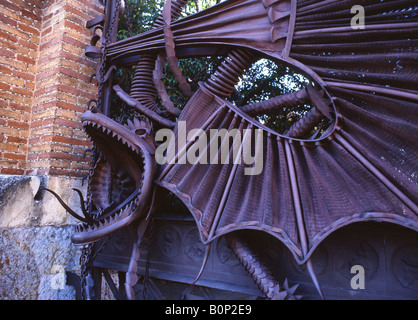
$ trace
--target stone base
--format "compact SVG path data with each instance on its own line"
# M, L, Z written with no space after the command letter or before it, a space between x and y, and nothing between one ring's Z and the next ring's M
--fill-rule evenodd
M81 247L77 247L72 244L71 239L72 226L58 227L47 226L45 227L5 228L0 228L0 299L27 300L47 299L62 300L75 299L75 293L73 287L66 286L66 271L79 273L79 259L81 252Z
M73 245L71 241L72 226L78 222L67 213L50 193L41 190L44 186L58 193L66 203L77 212L81 212L78 196L71 188L78 188L85 194L86 189L81 186L81 180L60 177L32 176L16 176L0 175L0 299L27 300L43 300L47 299L60 300L75 299L74 288L66 285L66 272L71 272L79 274L79 263L82 247Z

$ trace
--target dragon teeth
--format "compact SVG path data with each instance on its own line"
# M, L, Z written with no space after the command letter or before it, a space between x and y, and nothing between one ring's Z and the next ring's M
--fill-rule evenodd
M140 200L138 198L139 195L127 203L118 211L100 220L96 220L93 224L88 224L84 223L75 226L75 232L77 233L92 232L110 225L116 221L120 220L130 215L137 206ZM94 215L93 219L100 219L100 217Z

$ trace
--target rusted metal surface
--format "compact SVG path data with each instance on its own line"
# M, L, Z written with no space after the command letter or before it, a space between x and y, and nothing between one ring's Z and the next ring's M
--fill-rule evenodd
M418 231L418 176L416 172L418 122L417 115L418 19L415 1L362 1L367 15L365 29L354 30L350 25L353 16L350 10L357 2L350 0L335 1L305 0L228 0L193 15L180 17L187 0L168 1L151 30L117 42L115 37L121 0L108 0L104 17L94 18L87 25L94 30L103 29L103 35L95 34L85 53L91 57L102 57L97 73L99 90L96 108L82 116L83 126L95 145L90 175L85 224L78 227L72 239L78 243L88 243L108 236L128 226L136 233L128 271L126 291L130 299L135 297L133 288L138 279L136 272L144 230L155 210L152 194L156 188L163 187L177 196L186 205L195 221L201 243L206 246L206 261L212 243L224 236L233 237L232 246L241 261L264 268L260 261L247 261L243 252L246 247L237 234L243 230L256 230L273 237L284 245L298 264L306 266L318 292L322 293L311 258L319 245L338 229L356 222L381 221L396 224ZM211 130L237 130L242 137L252 137L251 150L261 157L263 171L256 175L245 175L245 163L211 164L179 163L184 154L196 147L196 134L183 146L175 150L173 162L157 166L154 157L155 146L154 131L160 128L172 128L177 139L181 122L187 124L186 136L194 129L200 129L209 136ZM239 108L228 100L246 69L262 57L290 66L302 73L309 81L304 89ZM179 59L184 57L217 55L222 53L224 60L208 80L201 83L194 92L178 65ZM256 120L257 115L305 103L311 104L312 108L286 132L278 133ZM143 117L123 126L110 119L111 96L118 96L123 103L139 112ZM171 100L163 83L165 63L176 80L179 88L188 101L182 112ZM113 73L119 68L133 65L136 69L129 93L112 83ZM266 270L262 286L267 298L273 298L274 287L281 288ZM325 120L329 125L323 132L312 134L312 130ZM161 99L163 111L156 105L156 96ZM94 47L101 39L102 49ZM231 145L228 154L234 154ZM256 140L256 132L262 133Z
M313 267L326 299L416 299L418 295L418 266L416 259L418 240L414 231L384 223L367 222L363 224L354 224L333 233L317 248L312 257ZM180 282L185 284L184 289L193 282L195 276L199 271L206 247L200 241L197 229L190 215L187 219L178 220L178 215L162 215L156 218L151 262L149 268L149 276L156 281L165 298L178 299L182 291L170 291L170 282L175 289ZM197 288L203 287L221 291L213 296L218 299L249 298L262 298L264 294L229 247L224 237L214 241L208 263L203 274L197 283L196 294L205 297ZM290 288L299 284L294 295L302 295L302 299L317 300L319 296L305 265L299 265L286 247L273 237L253 231L242 231L239 236L247 241L251 240L251 248L257 258L254 262L263 264L274 279L273 283L279 282L282 287L287 277ZM112 239L94 261L94 268L115 270L124 274L127 272L131 254L132 241L127 230L115 233ZM146 236L138 263L138 275L140 280L136 286L138 299L142 299L141 283L146 269L148 245L148 236ZM355 290L350 286L354 274L350 272L353 265L362 265L365 269L365 289ZM153 290L148 288L150 297Z

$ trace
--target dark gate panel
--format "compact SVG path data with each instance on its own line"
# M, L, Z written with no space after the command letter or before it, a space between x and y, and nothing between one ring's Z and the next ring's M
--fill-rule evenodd
M324 241L318 248L312 258L315 271L326 299L418 299L418 238L415 232L404 228L384 223L369 222L355 224L339 230ZM200 241L197 228L191 219L180 220L174 215L166 215L155 223L154 235L149 273L154 278L189 284L193 282L200 269L206 247ZM246 294L255 297L263 297L253 280L228 247L225 240L221 237L212 247L207 267L196 285ZM303 299L320 299L305 267L298 264L290 253L277 239L256 231L244 231L241 235L248 239L258 239L257 243L254 247L262 260L272 271L281 284L287 278L290 285L300 283L296 293L303 295ZM115 234L107 246L95 260L94 266L111 269L127 272L131 251L128 231ZM350 271L354 265L361 265L365 271L365 289L353 290L350 282L354 276ZM139 274L145 274L148 238L141 250L141 256L138 270Z
M162 218L156 219L153 232L153 237L149 275L154 278L191 284L198 274L201 267L205 252L205 245L200 241L198 231L192 219L180 220L174 215L166 215ZM208 261L204 271L196 285L242 293L255 296L263 296L252 279L228 246L224 238L219 238L212 246ZM131 251L132 240L125 229L113 236L110 242L94 262L95 266L127 272ZM141 248L141 256L138 265L138 273L144 275L148 251L149 237Z
M375 223L371 222L351 225L338 231L325 240L320 246L312 259L317 276L326 299L418 299L418 238L416 233L408 229L383 223ZM300 283L299 293L304 295L304 299L317 299L318 295L305 268L295 263L289 253L285 252L285 264L277 263L278 277L287 276L291 282ZM365 289L352 290L350 282L356 274L349 272L354 265L359 265L365 268Z

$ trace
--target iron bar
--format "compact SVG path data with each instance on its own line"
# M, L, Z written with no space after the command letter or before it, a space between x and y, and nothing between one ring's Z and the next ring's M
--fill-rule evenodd
M128 105L137 109L138 111L147 116L151 119L165 127L172 128L175 126L175 123L165 118L164 118L157 113L149 109L143 105L138 101L132 98L125 92L121 89L119 85L115 85L113 88L118 96Z
M297 0L291 0L290 17L289 22L289 26L287 34L286 42L285 47L282 54L283 58L285 59L289 58L289 56L292 44L295 31L296 18L297 6Z
M118 27L118 19L120 4L120 0L107 0L105 10L106 14L106 18L104 22L103 34L104 40L104 55L101 62L102 64L102 68L105 69L107 55L106 57L107 46L112 43L116 42L117 31ZM106 116L110 116L112 89L113 77L109 77L107 82L100 84L103 86L100 98L98 99L101 100L101 110ZM97 75L97 77L101 77L103 75ZM103 82L103 78L98 80Z
M413 22L409 23L405 23L399 22L401 23L381 24L366 24L366 31L378 30L399 29L405 30L414 28L418 28L418 23ZM352 32L353 28L351 26L347 27L334 27L318 29L314 29L299 31L297 31L293 34L296 36L301 36L317 34L325 33L346 32Z
M252 116L273 111L281 107L290 107L299 105L304 104L309 102L309 98L305 88L294 92L274 97L270 99L258 102L253 104L247 105L240 107L240 111L241 110Z
M397 97L418 101L418 94L398 89L399 88L392 88L384 87L373 85L366 85L354 83L348 83L332 81L327 81L326 84L327 87L336 87L346 89L357 90L367 92L374 92Z
M212 224L208 237L209 242L214 235L220 219L223 210L230 192L235 175L238 168L238 157L241 157L241 153L243 145L249 133L253 127L253 124L249 123L238 151L234 159L233 166L228 178L227 183L223 192L221 200L218 207L214 218ZM245 120L243 118L239 128L239 132L242 132Z
M169 159L169 163L167 165L161 173L158 178L160 182L177 162L179 158L185 155L188 148L195 142L194 140L198 137L199 133L197 131L196 134L192 136L190 140L177 152L174 158L175 159ZM205 122L201 127L201 128L204 132L210 124L215 118L218 114L225 106L226 105L221 105Z
M302 259L305 259L309 251L307 242L308 238L306 232L306 228L304 222L302 210L302 206L300 198L298 185L295 167L292 152L289 141L286 139L284 143L288 169L290 178L291 189L296 217L297 225L299 233L299 238L301 242L302 252L303 256ZM306 263L309 274L321 299L325 299L321 289L315 273L313 269L312 264L310 258L309 258Z

